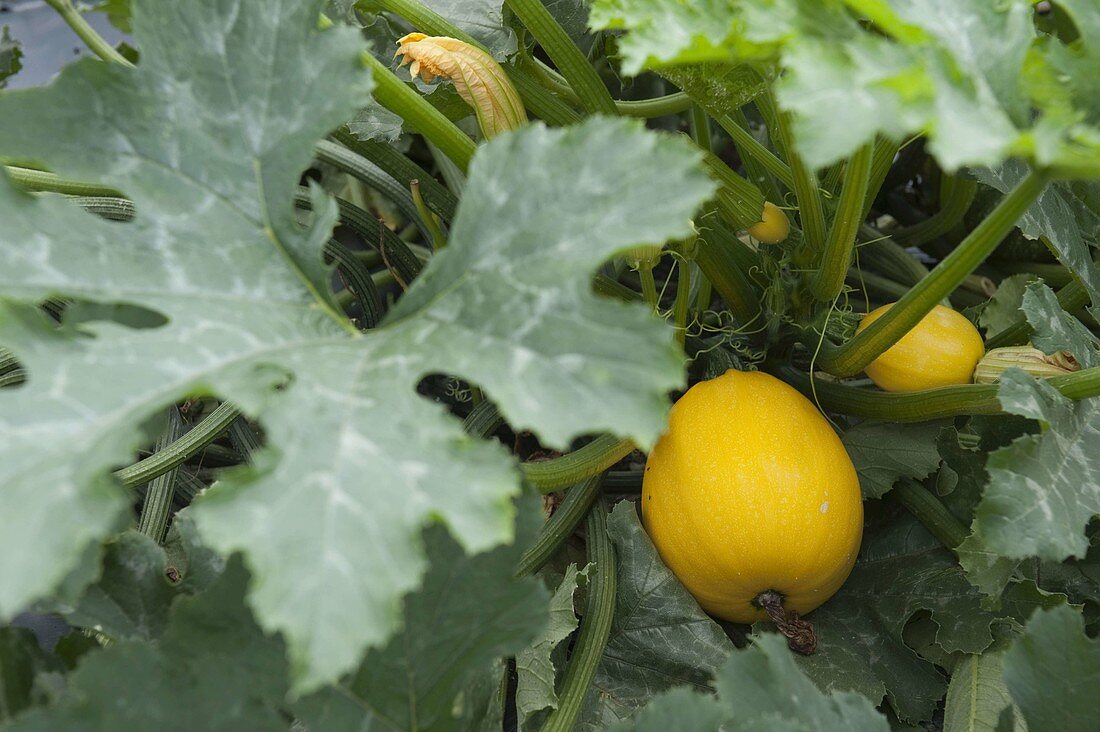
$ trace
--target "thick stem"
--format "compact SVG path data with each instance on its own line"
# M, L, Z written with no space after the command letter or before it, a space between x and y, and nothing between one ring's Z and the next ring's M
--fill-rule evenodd
M812 293L819 301L830 302L839 294L843 286L845 275L851 263L855 241L862 218L862 211L866 193L873 152L871 145L864 145L854 155L847 166L843 185L831 230L827 239L819 267L811 280L810 288Z
M465 172L476 149L475 143L463 132L412 88L401 80L389 69L368 52L363 52L360 57L364 66L370 69L375 83L373 95L378 102L408 122L425 138L431 141L461 169Z
M588 560L594 565L594 572L590 576L584 617L562 680L557 709L551 712L542 728L543 732L568 732L573 729L608 641L615 609L617 580L615 551L606 529L606 505L601 498L589 511L587 523Z
M523 553L513 575L518 578L535 573L551 559L566 539L573 534L576 528L588 512L599 493L603 475L597 474L568 489L562 502L546 522L534 543Z
M172 506L175 484L179 465L153 479L148 486L138 524L138 531L149 537L159 544L163 542L167 531L167 525ZM184 433L185 426L177 408L174 404L168 411L168 424L156 444L155 451L160 452L178 440Z
M700 224L700 235L697 239L695 261L707 280L724 300L729 308L743 324L751 320L760 312L759 295L737 257L746 246L718 221L705 222L705 217Z
M818 362L821 368L841 377L856 374L895 343L923 318L940 300L951 292L991 253L1043 190L1049 178L1042 172L1032 172L1011 192L1007 195L981 224L946 258L926 277L918 283L885 314L840 347L824 350Z
M677 287L673 310L676 340L682 349L686 341L687 319L691 299L690 295L691 285L691 262L686 259L677 259Z
M62 178L52 173L13 166L5 166L4 169L9 179L18 186L31 191L52 192L78 196L93 196L116 197L122 196L119 192L107 186Z
M953 549L963 542L970 532L933 494L913 479L904 479L892 488L891 494L911 513L939 540L948 548Z
M815 632L811 623L801 618L797 612L785 608L783 602L783 594L773 590L769 590L759 594L753 601L754 604L764 610L780 632L787 638L789 648L794 651L803 655L811 655L816 651L817 641Z
M239 410L228 403L222 403L219 407L180 438L160 449L150 456L128 467L115 471L114 475L125 488L133 488L168 472L199 452L223 433L240 414Z
M862 217L866 218L887 176L899 149L899 144L880 136L875 142L874 153Z
M577 450L549 460L526 462L521 465L525 479L542 493L550 493L565 487L576 484L587 478L600 473L608 469L635 449L633 442L628 439L620 439L610 435L602 435Z
M354 296L359 304L362 316L359 324L365 329L375 328L380 322L384 314L384 306L369 269L348 247L335 239L330 239L322 253L336 264L337 271L347 288Z
M446 246L448 240L440 228L435 216L428 208L421 194L419 180L413 180L410 184L411 197L420 218L428 228L429 238L433 251L438 251Z
M639 263L638 272L642 288L643 298L647 305L655 312L659 312L659 294L657 290L653 272L654 262L643 261Z
M588 60L550 13L540 0L505 0L505 5L510 8L524 26L528 29L568 82L577 95L582 106L590 113L617 114L616 105L603 82Z
M616 109L620 115L647 119L682 113L691 108L692 102L689 96L682 91L655 98L642 100L615 100ZM538 80L546 89L560 96L571 104L580 104L580 98L565 79L553 69L547 66L540 60L525 56L523 60L524 68L528 68L535 72L531 75Z
M763 193L752 183L735 172L718 157L709 153L704 154L704 163L712 178L720 184L717 199L717 209L725 221L734 229L743 229L761 221L765 200Z
M789 114L779 111L776 115L777 130L787 154L787 159L792 175L792 188L796 197L800 213L800 218L804 239L811 251L818 252L823 248L826 237L826 227L819 187L814 171L806 166L796 149L791 135Z
M72 4L70 0L46 0L47 4L57 11L74 32L98 57L107 62L120 64L124 66L133 67L132 63L124 57L92 28L77 9Z
M718 118L718 123L730 136L743 158L750 158L774 176L790 189L794 189L794 178L791 168L770 150L762 144L748 131L743 122L743 114L736 116L728 115Z

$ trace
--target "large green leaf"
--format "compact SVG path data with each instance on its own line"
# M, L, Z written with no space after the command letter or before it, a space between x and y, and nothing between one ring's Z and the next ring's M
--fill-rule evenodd
M1024 634L1007 652L1003 661L1004 681L1013 699L1021 710L1030 730L1062 730L1069 732L1093 730L1096 723L1096 701L1100 694L1100 640L1088 638L1084 632L1084 623L1079 613L1066 606L1048 611L1036 613L1027 624Z
M240 561L233 561L217 583L199 597L181 599L172 609L168 627L157 645L125 640L84 656L60 697L50 706L27 713L8 729L19 732L67 730L73 732L140 729L177 730L286 730L286 724L278 709L287 690L287 668L282 642L264 635L253 619L244 601L248 576Z
M616 607L610 636L586 699L578 729L598 730L630 717L657 693L678 685L689 685L697 690L708 691L711 677L735 649L720 627L700 609L697 603L662 562L638 519L636 506L625 500L616 505L609 518L608 531L614 543L618 560Z
M440 526L425 531L425 543L431 563L422 588L405 598L402 630L385 646L369 653L356 673L341 683L303 700L295 710L313 730L373 729L375 725L389 729L418 730L478 729L470 724L470 716L477 716L480 700L474 691L496 689L501 674L497 658L517 654L541 632L547 623L549 594L535 577L515 581L511 574L542 515L537 501L521 501L517 543L474 556L466 556Z
M1073 115L1079 106L1091 108L1094 102L1049 93L1040 83L1023 83L1035 40L1031 3L1021 0L992 3L981 0L756 0L685 2L679 0L595 0L590 20L593 27L628 30L620 45L626 73L683 64L744 61L779 64L786 70L777 85L779 104L794 113L795 143L809 163L817 168L839 160L880 134L899 140L912 133L928 134L929 148L945 169L953 170L965 164L995 164L1014 154L1034 155L1037 159L1080 162L1079 155L1097 156L1096 129ZM1051 38L1047 52L1075 59L1042 77L1049 84L1065 84L1065 75L1090 88L1089 60ZM1033 101L1049 113L1034 121L1028 112Z
M648 732L663 732L669 729L717 729L746 732L750 730L787 730L802 732L825 732L833 730L851 730L859 732L885 732L890 728L886 718L877 712L869 700L858 695L842 692L823 693L795 665L784 638L776 634L765 634L754 639L752 647L735 652L715 676L716 697L692 693L680 688L656 697L630 726L624 725L614 728L621 732L630 729ZM676 720L692 720L696 726L681 726Z
M944 708L944 732L994 732L1004 710L1013 704L1002 676L1002 666L1006 648L1000 644L979 655L967 655L953 667Z
M589 291L589 275L600 262L625 246L688 235L690 214L713 190L690 145L621 121L597 120L560 132L535 126L495 140L477 155L447 250L435 258L378 332L361 336L329 305L320 251L333 221L334 207L318 197L312 229L301 231L293 217L292 197L314 141L362 105L369 84L356 63L360 45L351 29L316 30L317 2L272 6L255 0L203 0L183 6L136 2L133 22L143 61L135 70L88 61L74 65L50 88L0 96L0 154L41 158L63 174L101 180L131 195L139 215L129 224L102 222L59 200L2 190L0 242L11 256L0 276L0 343L16 352L30 374L29 384L0 395L0 613L11 614L57 585L90 544L110 535L126 517L126 500L108 475L142 441L141 422L185 395L209 391L234 402L261 422L269 444L252 469L230 475L195 505L193 514L206 543L225 553L242 550L254 578L248 599L264 629L285 633L296 689L309 690L355 666L366 648L385 643L398 623L399 597L417 586L425 566L419 530L427 520L444 521L465 551L482 551L511 538L510 500L519 487L514 465L501 446L475 440L414 391L421 376L438 371L481 383L516 428L535 428L548 446L565 447L576 434L610 430L649 445L663 426L667 391L682 382L682 362L671 332L642 308L598 299ZM168 322L160 328L133 328L101 320L58 332L33 310L32 303L53 293L104 303L124 302L161 313Z
M939 422L930 422L910 424L885 423L866 421L848 430L842 435L842 441L857 471L864 498L882 498L901 477L923 479L936 470L940 463L940 456L937 446L937 439L944 425Z

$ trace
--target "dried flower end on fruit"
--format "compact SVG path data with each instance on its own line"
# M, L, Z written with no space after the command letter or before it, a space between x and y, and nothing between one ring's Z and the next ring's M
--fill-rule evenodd
M463 100L473 108L485 139L518 127L527 121L526 112L518 93L507 77L503 69L489 54L474 46L454 38L429 36L422 33L411 33L398 40L398 49L394 56L402 56L401 66L411 62L410 70L413 77L419 76L426 82L431 83L438 77L450 80Z
M1019 368L1037 378L1043 379L1075 372L1080 370L1080 366L1070 353L1061 351L1048 355L1031 346L1014 346L992 349L979 361L974 373L974 383L989 384L997 383L1004 372L1010 368Z
M747 232L751 237L764 244L777 244L783 242L788 237L790 230L790 223L785 213L782 209L770 202L765 202L761 221L747 228Z

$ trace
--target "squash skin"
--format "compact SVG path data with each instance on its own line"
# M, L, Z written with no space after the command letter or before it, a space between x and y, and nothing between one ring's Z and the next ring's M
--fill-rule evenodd
M762 212L762 220L745 229L751 237L763 244L779 244L788 238L790 230L790 223L785 211L770 202L765 202Z
M936 305L915 327L864 369L867 375L878 387L891 392L908 392L951 385L971 383L975 368L985 353L984 342L976 328L960 313L941 305ZM888 304L876 309L864 317L857 329L857 334L887 312L894 304Z
M752 602L762 592L773 589L783 595L785 608L805 615L834 595L849 575L861 545L863 518L862 498L856 471L839 438L815 407L792 387L765 373L730 371L718 378L695 385L671 409L668 429L650 453L642 483L642 520L664 562L708 613L729 621L745 623L766 619L766 614Z

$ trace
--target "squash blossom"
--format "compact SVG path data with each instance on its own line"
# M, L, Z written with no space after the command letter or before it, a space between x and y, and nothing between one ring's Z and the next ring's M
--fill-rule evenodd
M403 55L402 66L411 61L410 71L413 77L419 76L429 84L439 76L451 81L462 99L474 109L484 137L490 138L501 132L517 128L527 121L526 112L518 93L507 77L502 67L488 54L476 47L454 38L429 36L414 31L398 40L399 47L394 56Z
M997 383L1004 371L1010 368L1019 368L1036 378L1043 379L1075 372L1080 370L1080 366L1070 353L1062 351L1049 355L1029 345L997 348L989 351L979 362L975 370L973 379L975 383L984 384Z

